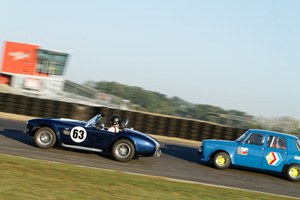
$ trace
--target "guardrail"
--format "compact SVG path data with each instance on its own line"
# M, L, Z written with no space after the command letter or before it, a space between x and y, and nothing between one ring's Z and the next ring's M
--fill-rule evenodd
M108 118L112 115L119 115L123 119L129 118L129 126L134 128L136 130L150 134L167 136L200 141L204 139L215 139L234 140L247 130L227 127L209 122L197 120L181 118L151 113L147 113L136 111L116 109L105 107L96 107L78 104L31 97L7 93L0 93L0 111L4 112L24 115L28 116L41 117L68 118L80 120L87 120L99 113L105 114Z

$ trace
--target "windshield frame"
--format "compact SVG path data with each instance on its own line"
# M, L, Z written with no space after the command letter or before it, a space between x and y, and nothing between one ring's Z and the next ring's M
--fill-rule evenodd
M243 134L237 139L234 141L238 142L241 142L249 135L250 131L249 130Z
M94 127L96 126L96 120L101 118L101 114L97 114L97 115L93 117L93 118L89 120L85 126L86 128L91 126Z

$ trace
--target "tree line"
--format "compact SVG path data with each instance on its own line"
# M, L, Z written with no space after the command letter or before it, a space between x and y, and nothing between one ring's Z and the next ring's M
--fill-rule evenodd
M130 105L134 107L135 110L168 115L180 117L196 119L213 122L232 127L239 128L248 129L252 128L273 130L278 131L284 131L288 130L293 133L300 133L299 127L299 121L288 117L283 117L274 121L286 121L279 126L268 126L272 119L254 117L242 111L234 110L225 110L220 107L202 104L193 104L175 96L173 97L168 97L165 95L157 92L147 91L140 87L124 85L116 82L108 82L104 81L98 82L89 81L84 84L87 86L92 87L102 93L113 95L130 101Z

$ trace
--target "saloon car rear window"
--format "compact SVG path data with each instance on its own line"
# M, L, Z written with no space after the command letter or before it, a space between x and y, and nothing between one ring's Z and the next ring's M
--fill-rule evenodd
M297 146L299 152L300 150L300 140L298 140L300 139L296 140L296 144Z

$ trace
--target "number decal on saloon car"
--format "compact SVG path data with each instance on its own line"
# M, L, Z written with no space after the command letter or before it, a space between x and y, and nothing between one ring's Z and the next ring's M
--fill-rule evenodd
M77 143L81 143L82 142L86 139L87 135L87 134L86 130L82 127L76 126L78 127L74 127L71 131L70 135L72 140Z

